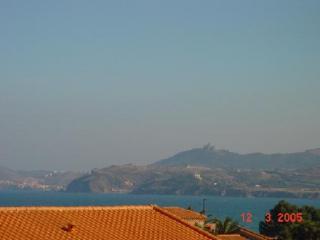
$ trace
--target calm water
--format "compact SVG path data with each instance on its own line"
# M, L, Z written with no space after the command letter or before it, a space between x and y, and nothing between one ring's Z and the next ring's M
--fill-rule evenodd
M138 205L155 204L161 206L180 206L185 208L189 206L198 211L202 210L202 199L207 198L207 214L211 214L219 218L223 218L229 216L237 220L240 224L257 231L259 222L260 220L264 219L264 214L277 203L281 199L269 198L246 198L226 197L204 196L183 196L161 195L143 195L121 194L103 194L81 193L68 193L46 192L36 192L32 191L28 192L4 192L0 192L0 206L80 206L115 205ZM320 200L294 199L284 199L291 203L299 205L311 205L320 208ZM248 224L242 223L241 214L244 212L251 212L253 216L253 222Z

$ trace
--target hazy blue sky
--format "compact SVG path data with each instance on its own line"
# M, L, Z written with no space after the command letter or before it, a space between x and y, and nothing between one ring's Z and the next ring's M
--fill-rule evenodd
M240 152L292 152L320 146L320 1L273 0L195 1L152 0L138 1L42 1L26 1L2 0L0 4L0 165L21 169L87 169L131 162L141 164L165 158L179 151L211 142L218 147Z

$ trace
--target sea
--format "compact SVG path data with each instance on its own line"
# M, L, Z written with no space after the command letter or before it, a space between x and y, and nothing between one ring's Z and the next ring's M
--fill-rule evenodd
M259 222L263 220L266 213L277 203L281 200L285 200L290 203L302 206L308 205L320 208L320 200L303 199L257 198L230 197L210 196L193 196L159 195L153 195L117 194L76 193L54 192L21 191L0 191L0 206L102 206L125 205L149 205L151 204L161 206L179 206L185 208L190 207L196 211L201 211L203 207L203 199L205 199L206 211L206 215L223 219L228 216L234 219L241 225L255 231L259 231ZM244 222L243 216L248 216L248 214L252 216L252 222Z

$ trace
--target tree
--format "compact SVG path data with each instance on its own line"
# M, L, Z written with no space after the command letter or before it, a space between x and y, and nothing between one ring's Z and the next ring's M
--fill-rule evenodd
M228 234L235 233L239 231L239 227L237 222L233 220L229 217L227 217L222 221L216 218L210 219L206 221L204 225L204 229L214 234ZM212 228L208 227L211 225L215 226Z
M277 237L281 240L290 240L301 239L316 240L320 240L320 209L317 209L311 206L307 206L301 207L294 205L290 204L285 201L280 201L274 208L270 210L271 217L269 221L261 221L259 225L259 229L262 234L273 237ZM279 222L279 213L286 213L293 214L302 213L302 221L297 221Z
M192 211L193 211L193 209L191 205L190 205L185 209Z

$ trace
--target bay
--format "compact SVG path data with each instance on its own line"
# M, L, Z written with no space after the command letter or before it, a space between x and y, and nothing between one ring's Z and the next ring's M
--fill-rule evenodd
M190 206L197 211L202 211L202 199L206 199L206 214L223 219L228 216L239 222L239 224L258 232L259 221L263 220L266 212L273 207L276 203L283 199L275 198L252 198L230 197L206 196L187 196L165 195L146 195L124 194L109 194L81 193L47 192L27 191L2 191L0 194L0 206L103 206L126 205L148 205L152 204L160 206L179 206L185 208ZM285 200L293 204L300 205L308 205L320 208L320 200L300 199L292 199L286 198ZM252 223L243 223L241 213L252 213Z

